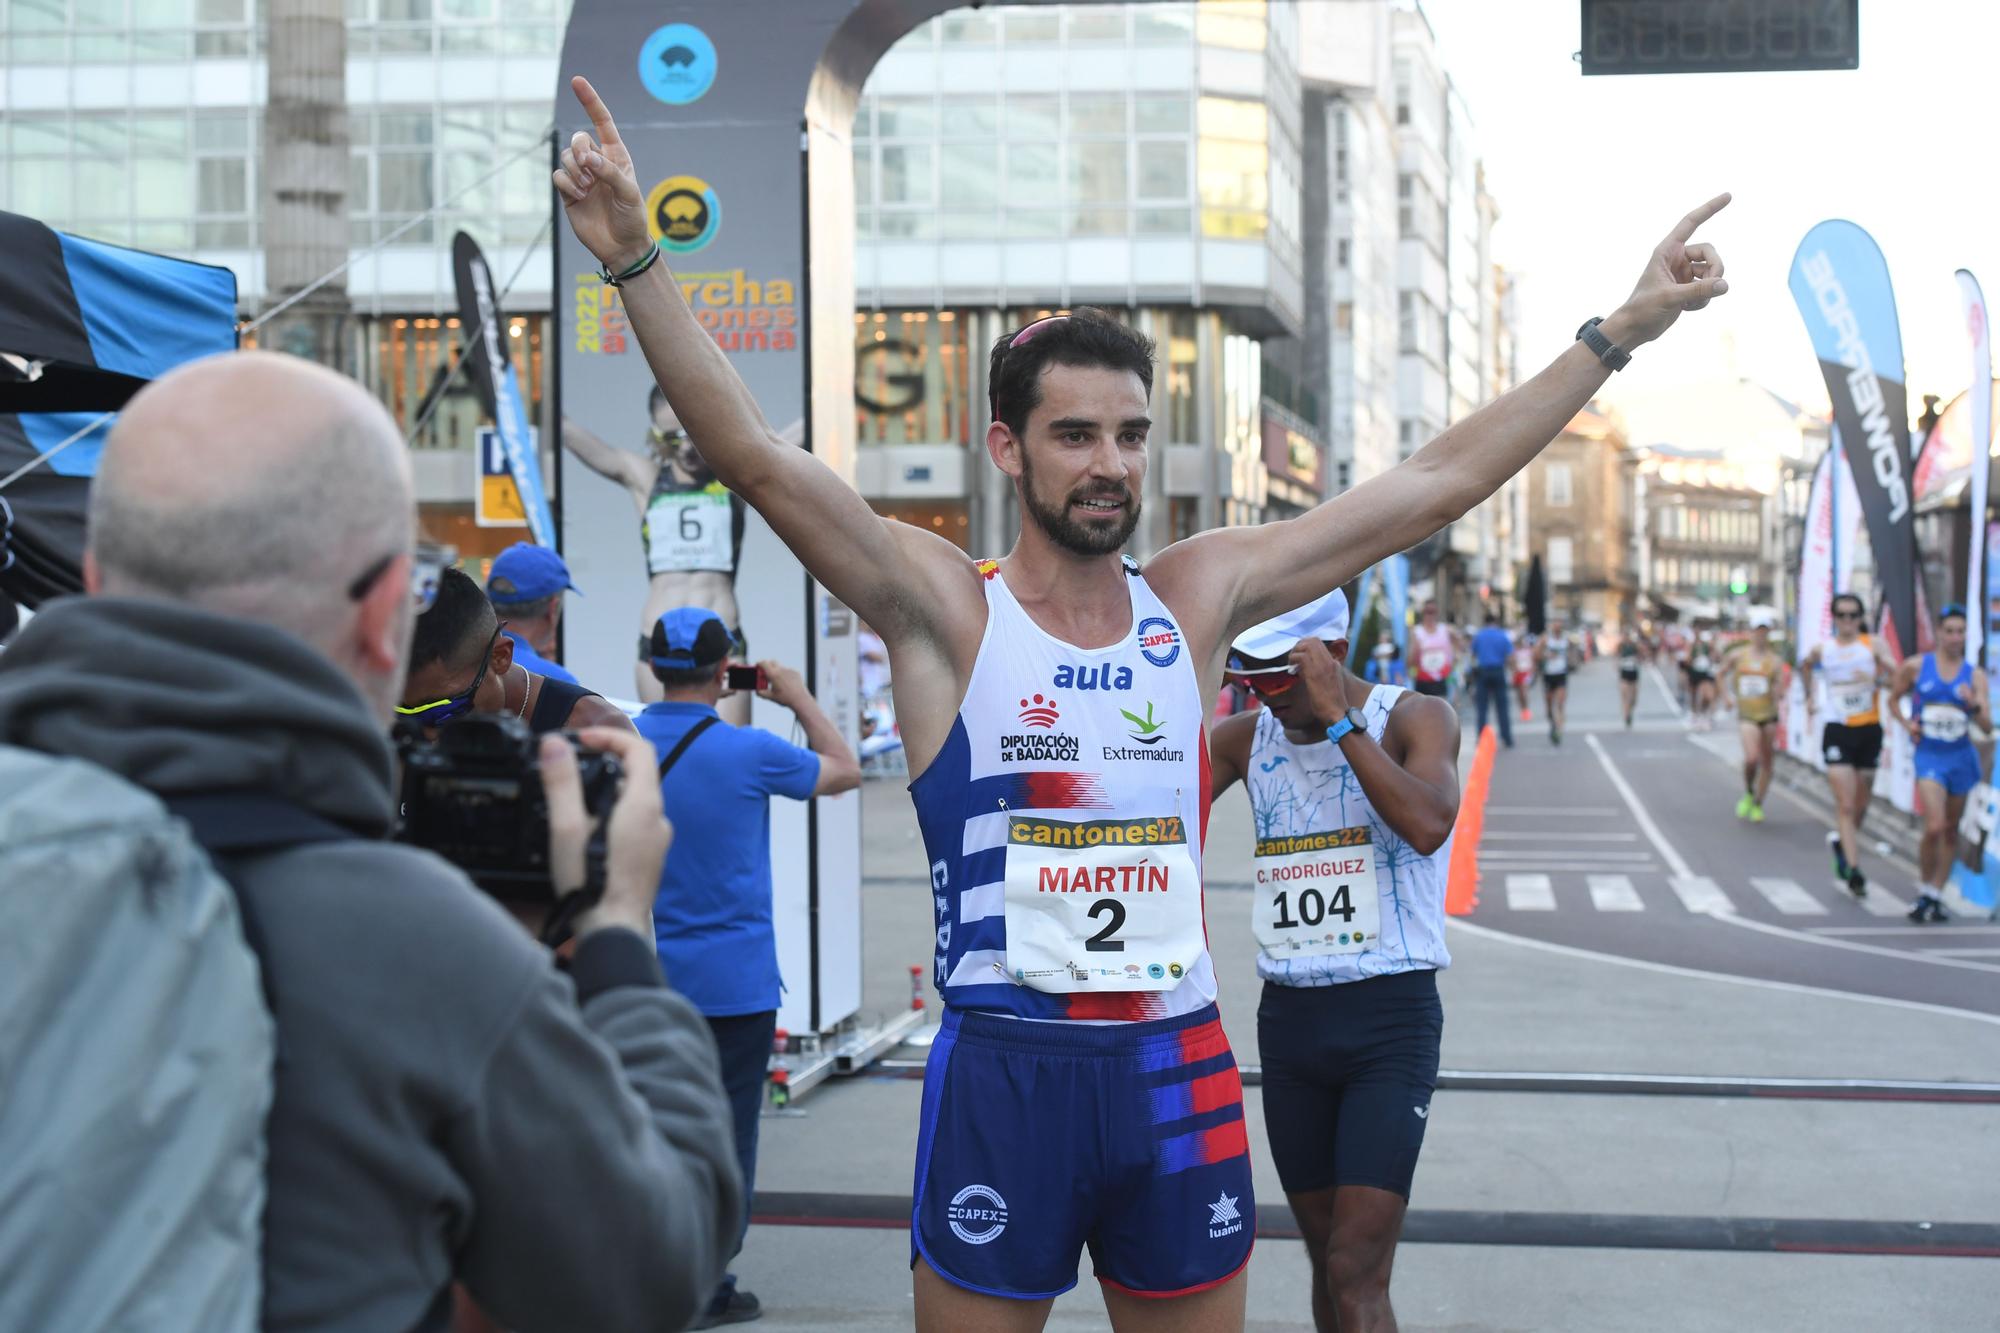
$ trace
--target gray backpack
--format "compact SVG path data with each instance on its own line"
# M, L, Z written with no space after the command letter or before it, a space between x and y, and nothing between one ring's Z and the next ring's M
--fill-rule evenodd
M264 1197L264 1124L273 1097L274 1025L235 893L189 828L152 795L94 764L0 745L0 1330L197 1330L232 1333L257 1329L261 1295L259 1240Z

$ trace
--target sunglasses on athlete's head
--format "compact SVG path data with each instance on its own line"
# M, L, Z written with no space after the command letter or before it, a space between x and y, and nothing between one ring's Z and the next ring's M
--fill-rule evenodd
M504 620L495 630L482 654L478 668L471 682L464 691L427 703L411 706L397 706L395 711L400 715L414 720L427 727L441 725L457 718L472 710L474 698L490 667L493 648L504 629Z
M427 611L434 603L443 571L455 563L458 554L453 546L427 541L418 541L411 554L411 591L417 615ZM392 552L377 559L348 586L347 594L350 601L361 601L392 564L398 553Z

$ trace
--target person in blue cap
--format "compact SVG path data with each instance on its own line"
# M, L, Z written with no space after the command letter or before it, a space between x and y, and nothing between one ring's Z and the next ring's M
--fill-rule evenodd
M654 915L658 953L671 983L703 1013L714 1035L734 1118L736 1147L748 1197L755 1169L760 1109L782 987L774 935L769 806L772 795L802 800L854 790L861 782L860 764L839 729L818 705L798 672L770 660L757 664L764 682L755 693L794 712L807 744L802 748L759 728L732 725L719 716L716 705L724 698L733 637L721 616L707 607L683 606L661 614L648 636L648 663L665 697L641 711L636 726L659 754L663 804L679 833L662 871ZM759 1301L727 1274L696 1328L757 1318Z
M581 684L574 675L549 657L556 651L557 633L563 610L563 593L576 590L566 563L555 551L532 543L516 542L496 557L489 570L486 586L487 596L504 622L502 635L514 643L514 661L533 673L573 685Z

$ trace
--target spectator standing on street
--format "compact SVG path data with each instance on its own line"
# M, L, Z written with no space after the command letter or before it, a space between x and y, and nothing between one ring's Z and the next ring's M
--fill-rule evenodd
M769 804L772 795L802 800L854 790L862 779L857 758L795 671L774 662L761 662L759 695L792 710L804 731L807 749L760 729L723 722L716 707L725 694L732 635L719 614L705 607L687 606L664 612L649 639L649 663L665 695L639 715L639 731L657 749L663 806L683 831L661 872L654 912L656 946L676 985L700 1009L713 1033L734 1118L735 1144L747 1200L753 1193L760 1110L782 986L774 936ZM733 1273L715 1290L697 1329L756 1319L762 1311L754 1294L736 1289Z
M0 741L94 763L169 801L205 800L227 817L252 802L333 836L226 858L275 1021L279 1052L265 1137L266 1203L261 1216L262 1328L290 1333L443 1333L455 1280L515 1333L684 1328L721 1271L743 1207L712 1042L689 1003L665 986L647 934L654 881L670 835L651 783L626 783L610 818L602 900L579 916L569 975L494 902L436 855L387 840L396 812L389 733L417 614L449 552L415 545L415 497L402 433L373 396L349 379L295 358L245 351L192 362L147 385L124 408L106 443L91 497L84 596L51 603L11 645L0 673ZM570 745L551 738L540 753L551 808L550 859L560 888L582 884L587 826ZM582 739L631 765L648 757L636 736L593 728ZM163 1085L153 1111L166 1126L181 1090Z
M503 625L503 635L514 643L513 660L534 674L574 686L581 684L574 675L552 659L557 649L557 630L562 616L564 592L576 591L566 564L556 552L531 543L516 542L495 558L488 573L486 593Z
M1363 668L1363 676L1370 683L1407 687L1409 683L1408 673L1391 631L1386 628L1380 631L1379 639Z
M1508 696L1508 666L1514 650L1514 639L1500 624L1496 614L1490 612L1485 616L1484 625L1474 636L1471 647L1475 670L1476 718L1475 735L1484 731L1490 710L1497 716L1500 737L1506 748L1512 748L1511 720Z

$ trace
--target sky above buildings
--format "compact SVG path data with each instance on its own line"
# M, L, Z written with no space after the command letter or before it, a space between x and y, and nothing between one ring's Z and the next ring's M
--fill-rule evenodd
M1723 250L1732 291L1707 311L1685 317L1664 342L1643 350L1606 392L1613 402L1670 383L1713 381L1736 371L1810 407L1824 410L1826 393L1787 283L1794 250L1810 226L1829 217L1847 217L1872 232L1887 256L1901 319L1913 415L1924 392L1951 397L1970 384L1971 360L1953 269L1966 266L1981 277L1990 300L2000 300L2000 173L1991 159L2000 5L1978 0L1861 0L1861 69L1851 72L1584 78L1572 57L1579 44L1579 0L1424 0L1445 65L1466 96L1501 217L1495 229L1495 258L1524 274L1520 354L1524 375L1546 363L1588 315L1608 313L1629 291L1650 248L1687 209L1722 190L1733 191L1734 203L1701 233Z

